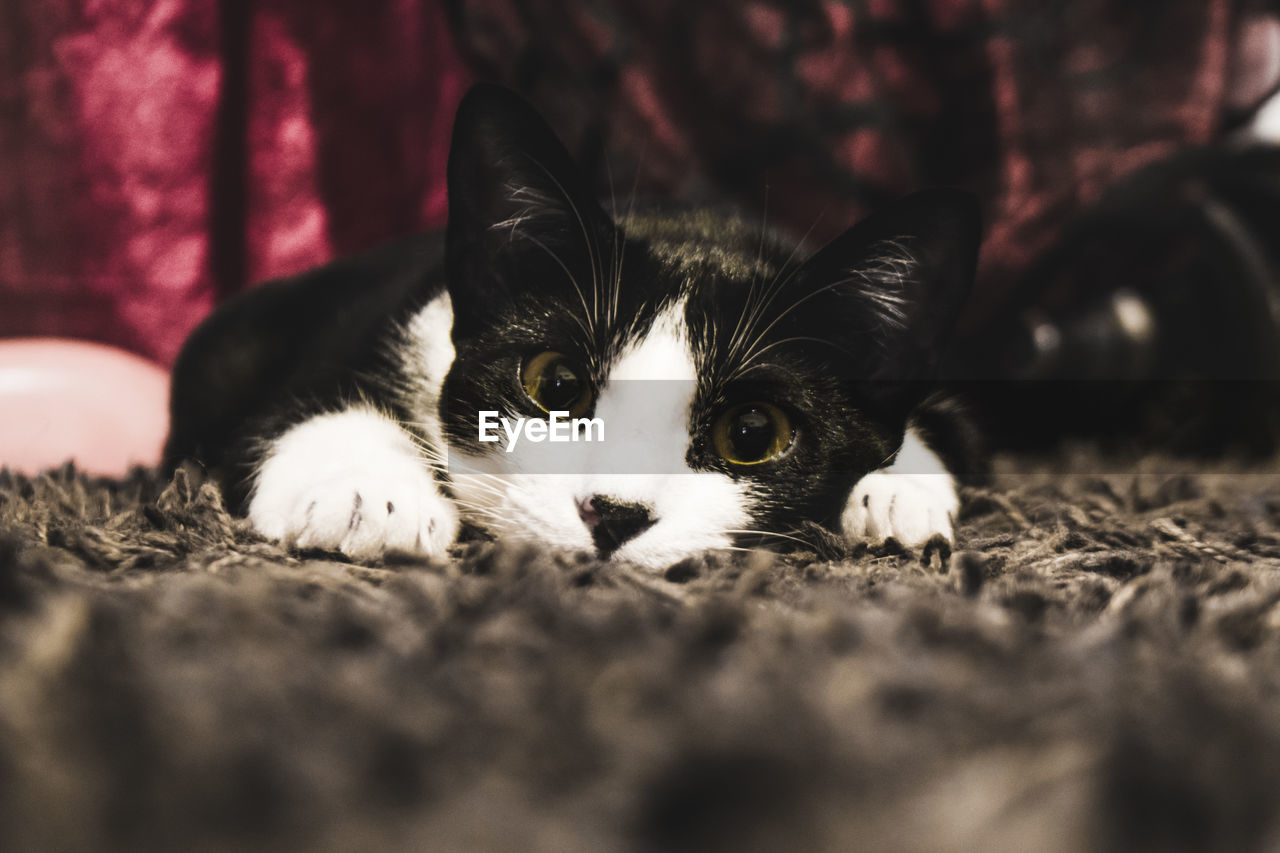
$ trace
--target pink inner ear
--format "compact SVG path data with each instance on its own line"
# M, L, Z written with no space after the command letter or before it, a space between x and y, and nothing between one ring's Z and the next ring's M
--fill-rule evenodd
M163 369L139 357L108 346L68 340L35 338L0 340L0 465L30 475L71 460L83 471L104 476L121 476L133 465L156 465L160 460L168 423L168 374Z

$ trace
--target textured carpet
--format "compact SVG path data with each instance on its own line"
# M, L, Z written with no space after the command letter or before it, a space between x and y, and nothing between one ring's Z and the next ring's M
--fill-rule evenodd
M678 566L662 577L480 542L461 545L451 562L354 566L321 554L290 555L260 540L224 512L217 490L180 475L168 484L143 471L123 482L92 482L68 470L30 480L0 473L0 850L984 850L1277 849L1280 831L1280 465L1212 474L1192 463L1150 459L1131 465L1074 451L1046 461L1001 460L990 488L968 491L958 550L944 568L940 555L842 553L833 542L783 559L755 554Z

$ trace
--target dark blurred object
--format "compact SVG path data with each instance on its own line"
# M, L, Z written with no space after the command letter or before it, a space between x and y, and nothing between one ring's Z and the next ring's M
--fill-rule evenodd
M1032 444L1041 434L1140 435L1144 442L1183 451L1241 449L1269 453L1280 432L1280 148L1224 147L1187 152L1144 169L1118 184L1102 201L1068 227L1056 245L1025 273L1013 298L987 320L988 335L971 342L957 372L979 377L1002 376L1008 381L980 384L968 394L982 398L992 430L1005 433L1003 444Z

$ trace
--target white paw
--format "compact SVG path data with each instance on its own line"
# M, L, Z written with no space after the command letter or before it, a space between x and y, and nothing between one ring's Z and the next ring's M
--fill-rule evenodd
M953 524L960 505L953 479L947 474L904 474L878 470L865 476L855 486L841 516L841 528L846 539L854 543L880 544L891 538L907 548L918 548L937 535L954 544Z
M456 508L440 491L430 469L420 460L411 440L392 422L370 411L356 410L312 419L290 430L278 440L262 465L249 508L249 520L262 535L293 547L338 550L356 560L371 560L390 550L441 557L457 535L459 522Z
M458 520L455 508L438 490L430 475L418 475L412 472L362 471L345 471L328 478L266 491L266 496L256 496L250 506L250 519L261 534L292 547L337 550L356 560L372 560L391 550L441 557L457 535Z

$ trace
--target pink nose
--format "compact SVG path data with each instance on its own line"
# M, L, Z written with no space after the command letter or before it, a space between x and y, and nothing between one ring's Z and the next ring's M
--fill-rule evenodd
M593 506L592 499L589 497L581 500L578 504L577 508L579 516L589 530L593 530L599 523L601 519L599 512Z

